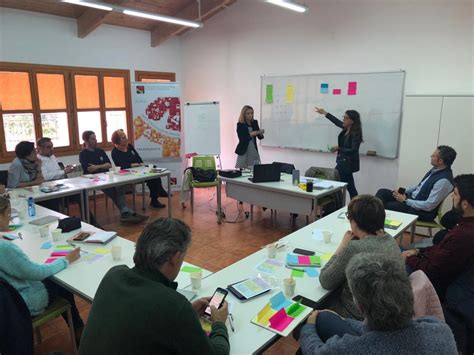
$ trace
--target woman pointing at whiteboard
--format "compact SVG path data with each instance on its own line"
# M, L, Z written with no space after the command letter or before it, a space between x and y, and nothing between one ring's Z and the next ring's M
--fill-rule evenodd
M240 169L252 167L256 164L260 164L260 159L256 142L256 138L263 139L264 130L259 128L257 120L254 120L254 109L250 106L246 105L242 108L237 125L237 133L239 142L234 152L237 154L236 168Z
M337 152L336 169L339 173L341 181L348 183L347 189L351 199L359 194L358 193L354 182L353 173L357 172L360 168L359 155L359 148L361 143L363 142L362 127L359 113L354 110L347 110L344 115L342 121L337 118L323 109L315 107L315 112L323 115L338 127L342 128L341 132L338 136L338 145L331 148L331 152Z

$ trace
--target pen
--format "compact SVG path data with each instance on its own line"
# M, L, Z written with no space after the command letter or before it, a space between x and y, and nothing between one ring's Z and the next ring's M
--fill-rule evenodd
M230 326L232 331L235 332L235 330L233 324L233 320L232 313L231 315L230 313L228 318Z

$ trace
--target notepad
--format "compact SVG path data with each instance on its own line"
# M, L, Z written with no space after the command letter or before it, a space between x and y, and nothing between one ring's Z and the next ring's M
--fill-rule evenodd
M106 244L116 237L116 232L112 231L101 231L97 232L91 232L91 235L86 238L82 240L78 240L74 239L73 238L74 242L95 243L100 244Z
M286 336L290 334L293 329L311 313L312 309L301 304L300 301L296 302L286 298L281 291L270 298L269 302L263 307L251 321L252 323L267 329L282 336Z
M397 220L385 219L384 226L385 228L392 229L398 229L399 226L402 225L402 222Z
M286 265L290 267L317 267L321 266L321 261L319 256L314 256L316 255L310 256L298 255L287 253Z

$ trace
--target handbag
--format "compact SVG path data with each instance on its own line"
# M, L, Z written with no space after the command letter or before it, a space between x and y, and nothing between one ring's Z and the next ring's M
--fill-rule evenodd
M62 233L66 233L81 228L81 219L78 217L68 217L63 219L59 220L57 228L62 230Z
M214 182L216 179L217 175L215 170L207 170L200 168L190 167L192 174L192 177L193 181L202 182Z

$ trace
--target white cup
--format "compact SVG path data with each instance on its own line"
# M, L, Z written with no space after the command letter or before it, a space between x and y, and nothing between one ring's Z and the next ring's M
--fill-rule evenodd
M266 246L268 257L269 258L275 258L276 256L277 251L277 247L275 243L273 243Z
M120 172L121 168L120 166L116 166L115 168L115 172Z
M56 241L54 242L61 240L62 236L62 230L60 229L53 229L51 232L52 237L53 241Z
M114 175L114 171L110 171L107 173L109 177L113 177Z
M49 226L47 225L45 226L40 226L39 228L40 236L41 238L45 238L49 236Z
M27 218L27 212L25 208L22 208L25 206L20 206L18 210L18 214L20 221L25 221Z
M291 298L294 296L295 292L296 284L296 280L293 278L286 278L283 280L284 292L284 293L287 298Z
M111 252L113 260L117 260L116 261L121 259L122 247L118 245L114 245L113 247L112 245Z
M154 164L148 164L148 168L150 169L154 169Z
M328 231L324 231L322 232L323 236L323 239L324 243L329 244L331 242L332 232Z
M193 290L197 290L201 288L202 274L202 272L193 272L195 273L190 273L190 279L192 287Z

